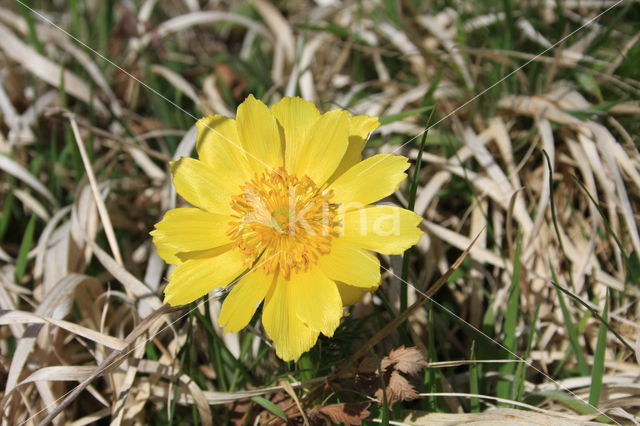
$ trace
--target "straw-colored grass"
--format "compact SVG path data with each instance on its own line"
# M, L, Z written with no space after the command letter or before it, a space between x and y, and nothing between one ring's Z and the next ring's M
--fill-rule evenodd
M445 425L469 422L537 424L636 423L640 410L640 233L640 154L638 150L640 81L639 14L633 1L492 2L436 1L325 1L177 2L30 2L13 1L0 6L0 408L3 424L234 424L325 424L329 422ZM249 92L271 104L284 95L300 95L327 110L338 106L354 113L380 116L383 124L371 137L365 155L392 151L412 158L409 181L389 201L413 209L424 218L425 238L404 256L382 256L383 285L352 309L333 339L323 339L296 364L278 361L257 319L242 333L224 335L215 322L224 291L179 310L161 306L168 270L153 248L148 233L166 210L182 204L171 184L167 161L193 154L196 118L213 113L230 115Z

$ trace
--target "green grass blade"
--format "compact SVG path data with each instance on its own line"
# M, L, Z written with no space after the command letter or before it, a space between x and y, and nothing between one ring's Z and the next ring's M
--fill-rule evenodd
M607 293L607 295L602 316L603 321L600 323L595 353L593 362L592 379L589 396L589 404L595 407L599 405L602 384L604 371L604 366L605 352L607 340L607 327L606 322L608 319L608 312L609 306L608 302L609 298Z
M526 373L528 364L523 362L517 364L515 376L514 386L512 390L512 399L516 401L522 401L524 393L524 387L526 379ZM541 305L538 305L533 318L529 326L529 333L526 352L523 358L528 359L533 348L534 338L536 335L535 331L539 316Z
M570 345L576 357L577 365L579 373L584 376L589 376L589 369L583 350L578 341L578 331L572 319L562 292L557 287L556 290L564 321L566 327ZM552 270L552 274L555 279L555 270Z
M5 198L4 203L0 217L0 241L2 241L9 224L11 217L11 210L14 202L14 198L12 190L14 185L13 179L9 179L8 192Z
M429 303L424 307L428 310L427 319L428 334L427 338L428 362L437 362L438 358L436 349L437 345L436 329L435 324L435 312L431 303ZM425 371L426 376L428 392L434 393L441 392L441 383L438 374L439 373L438 369L433 368L429 368ZM430 397L428 410L434 412L438 412L442 411L439 397Z
M32 44L40 55L47 56L43 44L38 36L36 27L35 22L33 16L31 12L28 8L23 5L19 5L20 11L28 27L28 39L30 44Z
M19 250L19 254L16 263L16 267L15 272L16 282L20 282L25 274L28 260L28 253L31 247L34 235L35 230L35 226L37 217L34 215L32 215L28 223L23 236Z
M435 109L432 108L420 141L419 150L409 188L408 204L407 209L412 210L415 208L415 202L417 195L417 189L419 185L419 175L422 163L422 156L426 142L427 136L429 132L429 128ZM402 282L408 282L409 274L409 265L412 249L407 249L403 255L403 261L401 275ZM408 303L408 290L406 285L402 285L400 290L400 313L407 309Z
M539 396L559 402L563 404L580 414L591 415L599 412L592 406L563 391L557 390L552 390L550 391L545 391L535 392L528 395L529 398Z
M250 399L258 404L273 414L277 416L286 422L288 419L285 413L282 409L272 402L260 396L255 396Z
M573 299L578 302L592 313L593 316L606 326L609 331L614 334L623 345L632 352L635 352L635 348L629 343L612 327L604 320L597 310L594 309L575 295L560 286L555 282L551 280L551 284L557 289L568 295Z
M519 310L519 301L520 289L519 284L521 273L521 247L522 243L521 234L517 235L516 246L514 258L513 271L510 294L507 306L504 323L504 345L510 352L507 358L515 359L516 343L516 332ZM500 371L502 376L499 381L497 387L497 397L510 398L513 381L507 377L513 375L515 371L515 363L507 363L501 366Z
M209 308L209 300L207 296L205 300L205 312L207 313L207 317L206 317L196 309L194 310L196 318L200 321L208 335L209 345L212 359L217 376L218 385L222 391L228 391L227 380L227 376L224 374L229 371L225 368L221 352L223 350L219 341L219 337L212 326L211 318L208 315L210 311Z
M407 110L396 114L392 114L380 117L379 120L380 124L383 125L391 123L402 120L402 119L417 115L424 113L428 111L434 111L434 105L428 105L421 107Z

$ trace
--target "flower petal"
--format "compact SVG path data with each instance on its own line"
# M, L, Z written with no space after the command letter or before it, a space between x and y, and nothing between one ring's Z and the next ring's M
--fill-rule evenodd
M233 220L232 217L208 212L195 208L176 208L166 212L163 219L155 225L156 229L150 233L153 237L156 244L173 248L178 252L185 252L203 250L221 246L233 242L226 234L229 222Z
M153 235L153 242L156 248L157 254L168 264L177 265L182 263L181 259L177 256L178 251L177 250L161 241L158 241L157 237Z
M349 119L349 136L357 136L363 139L367 139L369 134L380 126L380 123L377 117L365 115L359 115L355 116L351 116Z
M380 263L377 257L364 250L349 244L343 238L338 238L333 241L330 253L322 256L318 259L318 265L327 276L333 280L340 281L353 286L369 288L376 287L380 284L381 277L380 270Z
M336 284L341 297L342 303L344 307L348 306L353 305L359 302L362 298L365 293L375 291L377 287L366 289L365 288L348 285L337 280Z
M277 168L283 166L283 144L278 123L272 113L265 104L258 100L253 95L249 95L246 100L238 106L236 121L238 134L243 146L247 152L245 154L254 171L259 172L266 168Z
M304 322L310 327L321 332L325 335L331 337L338 326L342 315L342 306L340 297L335 282L329 278L315 267L305 273L292 274L290 281L292 288L292 297L295 302L295 307L298 318Z
M370 135L368 134L372 132L380 126L380 122L377 117L373 117L369 115L355 115L349 118L349 136L358 136L363 139L365 139Z
M203 162L192 158L184 157L179 160L171 164L171 169L174 175L173 181L177 191L183 198L193 205L209 212L221 214L232 214L231 205L231 197L237 192L232 182L228 180L222 175L214 171Z
M234 182L238 187L251 178L252 173L249 168L249 164L245 154L245 150L240 141L235 120L219 115L211 115L197 121L196 125L198 129L196 145L199 159L209 166L217 173Z
M248 324L255 312L259 303L263 300L274 281L274 276L270 275L268 276L260 269L249 270L234 287L224 301L222 307L218 320L219 325L225 328L225 332L238 332Z
M407 176L404 172L409 166L408 159L403 156L388 154L379 154L362 161L352 167L335 180L329 187L333 191L335 199L344 204L342 209L357 208L375 202L393 193Z
M348 112L341 110L334 110L321 115L308 132L308 136L296 152L296 158L291 160L293 173L299 176L307 175L320 187L335 171L345 153L348 143Z
M232 249L215 257L193 259L187 260L176 268L169 277L169 283L165 290L165 297L164 302L173 306L186 304L195 300L216 288L225 286L242 273L245 268L243 261L244 257L238 249Z
M269 337L273 340L278 357L286 361L297 360L301 354L309 350L316 342L319 332L308 327L296 314L295 306L297 301L292 298L292 283L282 277L278 276L266 295L262 318L263 326Z
M340 216L343 226L343 239L354 246L386 254L401 254L407 249L417 243L424 233L416 226L421 222L422 218L413 212L399 207L378 205L347 212Z
M285 167L288 172L292 171L294 166L301 154L301 150L304 149L304 142L307 138L310 129L320 116L319 112L315 105L311 102L298 97L285 97L271 107L272 112L284 130L285 140Z
M339 165L329 181L330 183L360 161L362 157L362 152L365 146L369 133L376 129L380 124L377 117L362 115L349 117L349 142L348 147Z

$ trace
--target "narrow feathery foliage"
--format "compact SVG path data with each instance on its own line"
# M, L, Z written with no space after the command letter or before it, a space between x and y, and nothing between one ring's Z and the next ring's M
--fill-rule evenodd
M399 255L417 242L422 234L418 227L421 217L400 207L372 204L394 192L405 178L409 162L402 156L382 154L360 161L367 135L379 126L378 118L368 116L351 116L344 110L332 110L321 115L313 103L299 98L285 97L270 108L250 95L238 108L236 120L216 115L198 120L197 159L183 158L171 165L176 190L194 208L178 208L168 211L152 234L159 253L166 262L177 265L165 290L165 302L173 306L189 303L217 288L232 284L218 319L227 332L237 332L247 325L262 301L262 323L267 334L273 340L277 355L284 360L295 360L314 345L320 333L330 337L339 325L344 307L357 302L365 292L375 290L380 283L380 262L370 251Z

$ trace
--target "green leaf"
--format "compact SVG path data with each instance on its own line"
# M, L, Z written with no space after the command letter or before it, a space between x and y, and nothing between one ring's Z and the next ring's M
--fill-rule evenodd
M640 257L637 251L633 250L629 255L626 262L627 272L627 281L632 283L637 286L640 286Z
M308 352L303 354L300 358L298 362L298 366L300 369L300 376L301 380L309 380L313 379L314 375L314 365L312 360Z
M598 83L596 79L589 73L581 72L577 72L576 77L577 81L582 88L587 92L593 95L598 99L602 99L602 94Z
M16 264L16 268L15 272L16 282L20 282L25 273L27 265L28 259L28 253L31 247L32 242L34 237L35 225L37 217L34 215L32 215L28 223L25 231L23 237L19 250L19 255Z
M393 122L402 120L402 119L423 113L434 109L434 105L429 105L421 107L404 111L396 114L392 114L380 117L379 120L381 125L388 124Z
M559 390L552 390L550 391L546 391L536 392L528 394L528 397L541 396L561 403L567 406L573 410L580 414L594 414L599 412L595 408L580 400L575 397L564 392Z
M250 399L256 403L260 405L267 410L273 414L279 417L286 422L288 419L284 411L279 407L272 402L260 396L255 396Z
M12 192L13 186L13 180L10 178L8 192L6 196L0 217L0 242L4 236L9 224L11 217L11 210L13 206L14 197Z
M415 203L417 196L417 189L419 185L419 175L422 163L422 155L423 154L427 136L429 132L429 128L434 110L430 105L431 111L421 138L418 154L414 168L409 188L408 203L407 209L413 211L415 207ZM401 275L401 279L403 283L400 290L400 311L402 312L406 310L408 306L408 286L410 259L412 251L411 247L403 253L403 259ZM402 328L406 333L406 325L403 324Z
M524 393L524 387L526 379L526 375L528 364L526 363L518 363L516 369L514 386L512 390L512 399L518 401L522 401ZM538 304L532 320L528 327L529 333L526 351L523 358L528 360L533 347L534 339L536 335L537 326L541 305Z
M516 248L514 258L513 271L510 294L505 315L504 328L504 346L509 350L508 359L515 359L516 343L516 332L519 310L519 299L520 291L519 284L521 272L521 247L522 243L521 234L517 235ZM513 380L505 376L510 376L514 374L515 368L515 363L506 363L501 366L500 371L503 377L499 381L497 387L497 397L510 398Z
M632 352L635 352L635 348L628 342L611 326L605 321L603 321L601 315L595 310L585 302L575 295L560 286L554 281L551 281L551 284L559 290L566 294L590 311L593 316L604 324L605 324L609 331L616 336L621 343L628 349ZM555 275L553 279L555 280Z
M599 328L598 337L593 363L593 369L591 377L592 378L589 396L589 404L595 407L599 405L600 396L604 371L604 363L607 335L607 326L606 322L608 318L608 311L609 307L608 300L609 298L607 293L607 295L601 321Z
M572 319L563 295L560 290L556 286L556 290L567 332L570 344L576 357L578 369L579 373L584 376L589 376L589 369L583 350L578 341L578 332ZM555 272L553 269L552 274L555 280Z

